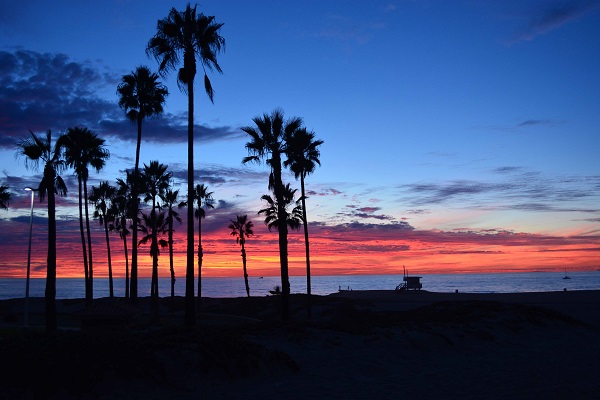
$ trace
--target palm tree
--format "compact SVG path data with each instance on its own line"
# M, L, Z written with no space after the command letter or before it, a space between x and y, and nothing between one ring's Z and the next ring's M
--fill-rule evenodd
M241 253L243 264L243 270L246 290L248 298L250 296L250 290L248 281L248 277L246 264L247 258L246 260L245 242L247 238L253 235L253 224L252 220L248 220L247 214L242 216L237 215L235 220L231 220L231 224L227 227L232 230L231 235L236 238L236 243L240 244L241 248Z
M310 257L308 227L306 211L306 206L305 177L315 171L316 164L320 165L320 152L318 148L324 142L321 140L315 140L315 136L314 132L308 132L305 128L301 128L294 133L287 141L287 160L283 163L285 167L289 167L294 174L296 179L300 178L301 188L301 198L303 214L302 217L304 232L306 256L307 280L307 312L308 318L311 318L311 282Z
M129 75L124 75L117 89L117 93L119 97L119 105L126 113L127 118L131 121L137 124L137 137L135 163L133 177L135 183L139 177L139 164L142 130L142 123L144 119L154 116L160 116L163 112L163 106L168 95L168 91L166 87L158 81L158 75L150 71L148 67L140 66ZM131 282L131 297L133 303L137 300L137 246L133 244L132 249ZM138 202L132 202L133 209L131 211L133 217L132 240L134 244L137 243L137 228ZM138 199L138 189L135 184L132 189L132 198Z
M127 237L130 233L130 228L134 218L137 220L137 215L133 215L134 204L132 193L134 185L133 174L130 172L126 172L126 179L117 178L117 191L116 196L113 202L115 219L115 230L118 231L120 237L123 241L126 264L125 298L130 298L129 264L127 241ZM139 200L137 198L135 210L137 214ZM136 228L138 222L136 220Z
M284 204L284 186L282 180L282 156L286 150L285 145L286 141L296 130L300 129L302 122L301 118L294 117L288 120L284 120L283 110L274 110L271 115L265 114L261 117L255 117L253 121L257 127L246 126L241 129L250 136L250 141L245 144L250 156L243 158L243 163L264 161L270 168L269 187L273 189L278 207L278 220L286 220ZM279 230L279 243L282 289L282 319L287 320L289 316L289 297L290 289L288 267L287 233L287 225L283 224Z
M0 185L0 208L3 209L7 210L11 199L11 194L9 190L9 187L5 185Z
M149 214L141 212L143 223L139 225L140 230L144 235L141 239L138 245L146 244L149 240L151 243L150 250L150 254L153 260L152 267L151 296L151 303L152 313L154 320L158 320L158 310L159 306L158 301L159 297L158 288L158 257L160 253L159 245L162 248L168 246L168 242L158 236L168 232L167 224L164 211L159 212L157 208L152 208Z
M146 52L153 55L159 64L159 72L164 75L174 70L183 58L183 67L178 70L177 79L180 89L188 95L188 166L187 199L188 208L187 217L187 249L185 325L189 327L195 326L194 284L194 241L193 208L192 210L194 187L194 159L193 154L194 132L194 82L197 64L196 56L203 69L205 90L209 98L213 102L213 89L207 74L207 69L223 73L217 61L217 55L225 46L225 39L219 35L219 31L223 24L216 23L213 16L206 16L202 13L196 14L196 6L192 7L188 4L185 11L178 11L172 7L167 17L158 21L156 34L148 43Z
M109 282L109 297L113 299L114 295L112 265L109 235L109 226L114 226L113 224L115 220L115 210L112 203L116 195L116 188L108 184L108 181L102 181L98 187L92 186L91 194L89 199L95 207L93 218L98 219L99 223L104 226L107 251Z
M46 330L55 331L57 327L56 314L56 226L55 193L64 196L67 192L67 187L59 174L65 169L66 165L61 153L61 148L56 145L52 148L51 133L49 129L44 136L37 136L30 130L30 136L18 142L18 156L25 156L25 167L37 169L41 161L43 165L43 176L38 188L38 194L42 202L47 196L48 202L48 237L47 260L47 269L45 297Z
M158 216L153 211L160 208L156 201L159 197L164 195L166 191L169 187L169 183L172 175L170 172L166 172L167 166L157 161L151 161L149 165L144 164L140 182L142 186L142 190L145 195L144 202L150 201L152 205L150 214L145 216L144 219L150 218L151 225L154 229L151 230L153 245L157 238L156 236L159 232L156 224ZM153 267L151 289L151 293L158 293L158 271Z
M171 280L171 297L175 297L175 290L174 288L176 279L175 278L173 251L173 236L174 228L173 230L174 221L181 223L182 221L177 211L175 211L174 207L177 203L178 199L179 190L174 190L168 189L161 197L163 202L162 207L167 210L168 238L168 239ZM186 206L184 202L178 204L179 208Z
M202 233L201 224L202 219L206 217L206 210L202 207L210 208L214 208L213 204L214 200L212 196L214 192L208 192L208 187L203 184L199 184L195 186L194 197L196 204L195 216L198 220L198 305L200 305L201 297L202 263L203 261Z
M299 229L300 225L302 225L303 212L301 200L293 200L298 189L292 189L288 183L284 188L283 199L284 219L279 218L279 203L268 194L261 196L261 199L267 202L267 207L258 211L258 215L263 214L266 216L264 221L270 232L273 228L280 230L282 226L286 226L292 229ZM290 211L288 211L288 207L293 203L295 204L294 208ZM283 220L287 223L283 225L279 222Z
M87 183L90 166L98 172L103 169L110 154L108 150L104 147L105 140L98 137L95 133L84 127L76 127L67 129L67 133L57 140L57 146L64 150L64 154L67 165L73 168L78 178L79 189L78 193L79 199L79 215L86 283L86 301L89 305L93 298L93 270L91 236L89 218ZM83 222L82 205L85 212L85 218L87 237L87 250L88 258L86 260L86 248L85 237L83 229Z

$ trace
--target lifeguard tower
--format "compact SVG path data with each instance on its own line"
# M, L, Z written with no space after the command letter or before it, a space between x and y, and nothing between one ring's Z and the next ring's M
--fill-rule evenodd
M419 276L408 276L406 270L406 269L403 265L404 271L403 278L403 282L399 284L396 288L396 291L416 290L420 290L422 288L422 284L420 281L421 277Z

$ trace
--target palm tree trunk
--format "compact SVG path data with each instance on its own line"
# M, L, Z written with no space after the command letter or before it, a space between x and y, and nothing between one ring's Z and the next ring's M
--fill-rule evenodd
M249 298L250 296L250 290L249 286L247 270L246 263L246 254L244 246L242 241L242 251L241 249L243 264L243 270L244 274L245 284L247 295Z
M56 309L56 221L55 198L54 192L52 188L47 192L48 198L48 233L47 266L47 272L45 294L45 307L46 329L49 332L53 332L57 330ZM48 182L54 182L54 175L50 181Z
M109 234L108 225L106 218L106 214L103 217L105 232L107 248L108 265L109 281L109 297L112 299L114 296L113 280L112 271L111 255L110 246Z
M173 299L175 292L174 293L175 282L174 262L173 257L173 216L170 209L169 222L169 233L168 237L169 245L170 270L171 278L171 296Z
M193 196L194 192L194 174L193 151L194 132L193 131L194 94L193 89L193 79L188 79L188 162L187 203L188 207L187 212L187 254L186 277L185 314L185 326L190 327L195 326L194 278L194 200Z
M307 277L307 316L310 320L312 316L311 289L311 282L310 259L309 240L307 219L305 197L304 172L300 176L301 189L302 201L303 219L305 242L306 257Z
M151 301L152 315L154 322L158 321L159 315L159 309L158 276L158 242L157 237L156 226L152 226L152 255L153 263L152 267L151 294ZM153 223L156 224L156 219L154 219Z
M130 294L132 303L136 303L138 292L137 282L138 274L137 256L138 236L138 225L137 221L138 211L138 189L139 167L140 149L141 145L142 123L142 119L140 115L137 122L138 132L136 148L136 156L134 170L132 193L132 256L131 271Z
M89 266L89 275L90 297L93 301L93 273L92 252L91 235L89 219L89 214L87 198L87 179L83 179L84 201L85 214L87 237L88 246L88 250L89 258L88 256Z
M290 289L288 263L288 249L287 236L288 232L287 225L287 216L285 208L285 203L283 197L283 184L281 178L281 162L279 154L273 154L274 191L278 206L278 219L280 222L278 225L279 241L280 261L282 288L282 320L289 320L289 315L290 303L289 305Z
M124 250L126 265L126 274L125 281L126 279L125 286L125 298L129 298L130 297L129 276L129 265L128 252L126 235L124 235L123 238Z
M198 223L199 232L198 237L199 241L198 248L198 307L200 307L201 301L202 274L203 251L202 245L201 232L201 217L199 217L199 225ZM200 207L200 199L199 201L199 209Z
M92 298L90 294L89 285L89 274L87 256L87 250L86 245L84 228L83 221L83 202L82 177L78 175L78 192L79 214L79 219L80 231L82 246L83 255L84 271L84 281L85 291L86 305L91 305Z

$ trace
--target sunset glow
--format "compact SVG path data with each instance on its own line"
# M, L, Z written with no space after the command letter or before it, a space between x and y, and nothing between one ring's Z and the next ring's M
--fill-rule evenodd
M371 1L283 2L276 7L255 2L207 0L198 9L222 23L228 50L218 58L225 74L209 74L215 93L214 105L207 99L200 79L196 82L195 129L195 183L204 183L214 192L215 206L201 223L204 253L202 273L205 277L242 277L241 249L226 227L237 215L247 214L254 223L254 234L246 243L248 273L254 277L279 275L278 233L268 231L257 211L265 206L260 197L268 192L269 169L264 165L243 165L248 137L240 128L252 124L252 119L281 106L287 116L299 116L321 141L321 164L306 180L312 275L373 274L402 274L404 266L413 274L600 270L600 102L600 7L597 2L572 2L562 13L546 1L502 2L389 2ZM39 2L0 5L0 149L0 183L9 186L12 196L8 210L0 210L0 278L25 277L29 231L30 194L22 189L39 185L42 172L25 168L24 158L15 157L17 143L31 131L38 134L50 129L57 135L72 126L86 126L106 140L111 160L101 172L90 171L89 188L104 180L113 183L134 166L136 129L118 106L115 90L123 75L143 64L155 72L159 66L145 54L146 45L170 7L184 8L186 2L135 2ZM167 165L183 201L187 182L187 97L178 88L175 76L160 78L170 88L164 115L144 121L140 165L156 160ZM70 190L66 198L57 197L57 277L84 276L77 206L77 178L68 169L61 174ZM46 273L47 203L35 198L31 277L44 278ZM102 226L92 219L94 277L108 276L106 245ZM294 276L306 275L304 236L301 230L289 235L289 271ZM184 222L175 226L174 267L180 285L185 275L185 209L180 210ZM114 277L125 277L123 243L116 232L109 233ZM139 247L139 277L150 277L152 262L147 245ZM160 251L159 277L169 277L168 249ZM301 185L288 170L282 178L296 189Z

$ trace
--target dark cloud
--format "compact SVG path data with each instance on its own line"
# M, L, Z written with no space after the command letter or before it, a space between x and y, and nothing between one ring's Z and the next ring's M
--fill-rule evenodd
M569 22L574 20L595 9L600 8L600 1L594 0L580 0L578 1L563 2L559 4L542 2L540 4L542 8L535 10L530 17L529 22L526 27L517 32L508 44L514 44L521 41L530 41L540 35L552 31Z
M64 54L41 53L27 50L0 51L0 134L0 147L14 149L16 144L28 131L41 132L51 129L57 133L73 126L85 126L105 136L133 142L137 139L137 130L135 125L125 118L123 110L118 107L116 94L109 100L101 97L99 93L114 93L122 76L112 73L99 72L102 65L72 61ZM166 114L160 117L148 119L143 126L143 140L159 143L187 143L187 115ZM217 141L243 138L245 134L239 128L227 127L210 127L195 125L195 137L200 141Z
M330 188L325 188L327 189L322 189L318 191L311 190L307 190L306 192L307 196L329 196L333 195L334 196L344 193L336 189Z

